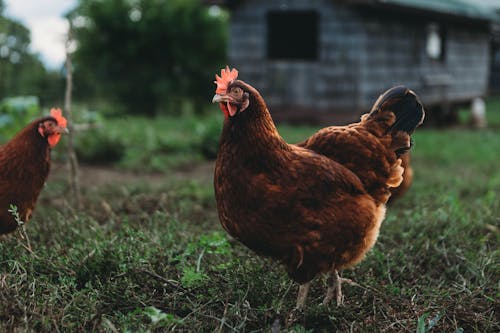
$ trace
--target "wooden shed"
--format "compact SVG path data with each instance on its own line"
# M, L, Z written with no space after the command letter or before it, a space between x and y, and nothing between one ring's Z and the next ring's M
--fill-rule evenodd
M489 92L491 94L500 95L500 20L498 20L492 24L491 54L491 65ZM500 17L500 0L476 0L485 6L489 7L491 11L495 12Z
M489 93L494 94L500 95L500 24L494 26L492 39L491 46L491 69L489 85Z
M491 24L495 19L495 14L467 0L249 0L211 1L226 6L230 9L230 35L228 48L229 64L240 70L240 77L257 87L268 103L274 118L278 120L341 123L357 119L359 114L367 111L381 92L394 85L404 84L418 93L431 114L447 114L457 105L469 102L474 98L483 96L487 93L490 64L490 42Z

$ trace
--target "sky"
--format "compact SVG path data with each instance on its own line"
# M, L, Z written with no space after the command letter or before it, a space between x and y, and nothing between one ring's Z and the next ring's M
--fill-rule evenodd
M31 50L40 54L40 58L49 69L58 69L63 64L65 56L64 43L67 30L67 24L63 16L68 11L76 6L77 0L5 0L6 10L6 16L13 18L19 21L31 31Z

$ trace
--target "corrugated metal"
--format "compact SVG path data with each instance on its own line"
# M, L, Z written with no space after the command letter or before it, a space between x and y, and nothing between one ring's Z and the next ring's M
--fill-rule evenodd
M500 14L494 10L500 10L500 0L329 0L332 2L341 2L353 4L392 5L405 8L440 13L446 15L452 15L466 18L500 22ZM244 0L204 0L205 3L210 4L222 5L230 8L234 8L245 2ZM279 1L268 1L280 4L286 4L288 1L281 0Z
M481 19L491 21L495 21L500 20L500 17L487 6L476 0L376 0L378 3L395 5L403 7L408 7L428 11L432 11L449 15L461 16L473 19Z

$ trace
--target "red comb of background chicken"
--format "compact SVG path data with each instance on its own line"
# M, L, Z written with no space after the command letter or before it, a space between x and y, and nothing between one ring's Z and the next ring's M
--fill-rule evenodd
M57 125L62 128L66 128L67 126L67 119L62 116L62 112L60 108L52 108L50 111L50 115L57 121ZM51 147L55 147L59 141L61 136L61 132L57 132L50 135L49 135L47 139L50 146Z
M59 108L52 108L50 111L50 115L54 118L56 119L57 123L60 127L66 128L67 126L67 120L62 115L62 110Z
M232 81L236 79L238 76L238 72L234 67L231 71L227 65L225 69L221 69L221 76L215 75L216 79L217 80L213 82L217 84L216 94L217 92L217 94L226 92L228 84Z

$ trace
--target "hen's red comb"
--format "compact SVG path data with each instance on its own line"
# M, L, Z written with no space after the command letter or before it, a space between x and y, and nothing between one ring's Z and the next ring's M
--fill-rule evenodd
M217 86L216 92L217 94L226 92L228 84L232 81L236 79L238 76L238 72L234 67L231 71L227 65L225 69L221 69L221 76L215 75L216 79L214 82Z
M50 111L50 115L54 118L56 119L58 126L65 128L67 127L67 119L62 116L62 112L60 108L52 108Z

